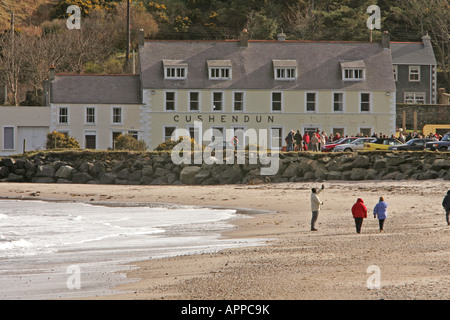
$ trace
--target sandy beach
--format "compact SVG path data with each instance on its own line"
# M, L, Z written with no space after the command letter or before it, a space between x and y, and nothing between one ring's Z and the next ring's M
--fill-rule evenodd
M450 300L450 276L448 262L450 258L450 232L441 203L450 186L449 181L439 180L417 181L325 182L325 189L319 196L324 203L319 215L316 232L310 232L310 191L312 187L320 187L321 183L292 183L249 185L199 186L140 186L4 183L0 184L0 198L7 199L69 200L92 202L129 202L191 205L242 209L250 215L251 219L241 219L234 222L235 228L222 236L228 238L267 238L263 246L228 249L218 252L136 262L137 269L127 271L127 277L136 281L116 288L120 294L89 298L91 299L210 300L382 300ZM369 211L368 218L364 220L361 234L356 234L351 208L358 198L363 199ZM378 220L373 217L372 210L381 195L389 205L388 214L383 234L378 231ZM368 289L368 283L372 283L375 275L379 281L379 287ZM266 213L253 213L263 209Z

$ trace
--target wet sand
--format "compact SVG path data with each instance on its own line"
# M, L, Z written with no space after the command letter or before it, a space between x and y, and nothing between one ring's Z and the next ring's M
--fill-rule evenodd
M222 236L229 238L263 238L268 240L263 246L228 249L218 252L143 261L133 264L139 267L127 272L127 277L136 281L118 287L120 294L95 297L90 299L219 300L376 300L380 299L399 300L450 300L450 276L448 263L450 256L450 227L446 224L442 201L450 186L448 180L418 181L325 182L325 189L319 196L324 203L319 215L316 232L310 232L310 189L322 185L318 183L293 183L249 185L203 186L140 186L29 184L0 183L0 197L49 200L71 200L91 202L157 203L245 209L252 218L234 221L235 228ZM350 209L357 199L362 197L369 210L368 218L364 220L361 234L357 235ZM389 205L388 214L383 234L378 231L378 220L373 217L372 210L381 195ZM251 214L256 210L263 210L271 213ZM376 287L369 290L368 284Z

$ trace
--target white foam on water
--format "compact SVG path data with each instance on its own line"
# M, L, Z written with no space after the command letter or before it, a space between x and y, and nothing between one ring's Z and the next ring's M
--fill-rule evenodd
M215 251L227 248L262 244L265 240L257 239L221 239L221 233L232 227L229 221L243 217L234 210L188 207L172 208L144 206L109 206L80 203L10 200L0 200L0 299L43 299L66 298L113 293L112 287L125 280L123 275L112 272L129 269L123 265L135 261L189 254ZM69 276L66 269L71 266L77 266L81 271L82 289L68 289L66 281Z

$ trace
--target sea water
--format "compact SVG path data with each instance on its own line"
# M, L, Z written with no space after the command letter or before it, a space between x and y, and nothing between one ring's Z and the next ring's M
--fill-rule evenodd
M232 227L230 221L243 217L234 210L192 207L156 207L148 205L97 205L75 202L56 202L16 200L0 200L0 299L53 299L114 294L113 287L131 279L126 279L123 271L132 267L126 264L137 261L187 254L212 252L226 248L262 244L262 239L223 239L220 234Z

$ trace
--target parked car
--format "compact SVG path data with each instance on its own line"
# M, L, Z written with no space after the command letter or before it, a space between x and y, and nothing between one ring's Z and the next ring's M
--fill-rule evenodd
M427 142L438 141L436 138L432 139L428 138L416 138L408 141L406 144L391 146L387 149L397 151L417 151L424 150L425 146Z
M376 140L376 138L371 137L373 138L360 138L353 141L349 143L341 144L334 147L333 151L336 152L351 152L361 150L363 149L364 143L369 142Z
M322 146L322 152L331 152L337 145L350 143L351 142L359 138L357 137L350 137L348 138L343 138L339 140L326 145Z
M394 138L378 138L375 140L370 142L364 143L363 151L383 150L387 150L391 146L402 145L402 142Z
M434 141L426 143L425 148L427 150L436 151L434 150L443 151L447 151L450 146L450 132L449 132L439 141Z

